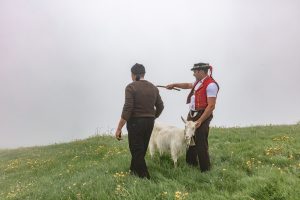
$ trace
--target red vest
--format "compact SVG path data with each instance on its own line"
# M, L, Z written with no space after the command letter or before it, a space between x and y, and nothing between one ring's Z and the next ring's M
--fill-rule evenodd
M195 94L195 108L197 111L200 110L204 110L207 106L208 105L207 100L207 94L206 90L208 85L211 83L216 83L217 87L219 88L218 84L217 83L213 78L208 76L201 85L195 92L194 90L195 86L200 82L198 81L196 82L193 87L187 99L187 103L190 103L192 95Z

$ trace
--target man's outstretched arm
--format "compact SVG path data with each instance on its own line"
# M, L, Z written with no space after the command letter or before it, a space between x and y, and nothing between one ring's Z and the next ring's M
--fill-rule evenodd
M166 86L167 89L173 89L175 87L183 89L192 89L193 88L193 84L191 83L173 83Z

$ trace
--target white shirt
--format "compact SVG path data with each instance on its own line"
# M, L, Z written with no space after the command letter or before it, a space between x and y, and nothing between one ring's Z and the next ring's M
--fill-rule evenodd
M207 97L217 97L218 89L218 87L216 83L210 83L207 87L206 89ZM189 103L190 110L195 111L195 97L194 93L191 97L191 98L190 105ZM194 89L195 92L200 86L201 86L203 82L206 78L207 77L203 78L201 81L200 80L197 84ZM193 84L194 85L196 82Z

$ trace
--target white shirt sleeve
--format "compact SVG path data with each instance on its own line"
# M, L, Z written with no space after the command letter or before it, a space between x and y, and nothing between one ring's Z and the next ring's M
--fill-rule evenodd
M207 87L206 91L207 93L207 97L217 97L218 89L218 85L217 87L216 83L210 83Z

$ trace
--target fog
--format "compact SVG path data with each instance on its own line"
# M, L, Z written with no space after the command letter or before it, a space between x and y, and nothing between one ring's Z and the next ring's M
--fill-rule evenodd
M213 76L220 86L216 107L211 125L222 127L263 125L276 124L293 124L300 121L300 84L298 83L300 56L300 2L296 0L281 1L277 0L248 1L228 0L193 1L189 0L180 1L102 0L98 1L54 0L48 1L30 0L26 1L8 0L0 0L0 148L11 148L23 146L44 145L86 138L96 133L113 132L119 120L124 102L124 88L131 82L130 69L134 63L142 63L146 68L146 79L155 84L163 85L175 82L195 82L194 78L190 69L193 64L199 62L209 62L213 67ZM187 116L188 107L185 103L189 90L175 91L159 89L166 108L158 120L178 126L183 126L180 116Z

